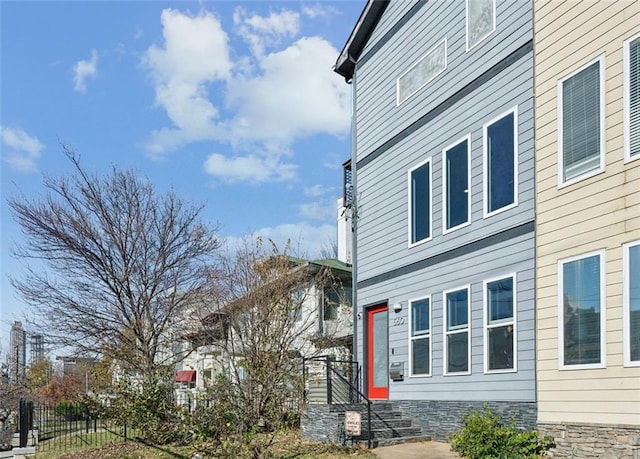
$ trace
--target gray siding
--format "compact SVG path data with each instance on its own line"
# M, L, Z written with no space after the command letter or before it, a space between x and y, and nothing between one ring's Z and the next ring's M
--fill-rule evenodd
M404 15L412 6L414 2L410 1L391 1L387 7L383 16L380 20L364 48L362 55L366 55L372 47L374 47Z
M532 229L509 240L494 240L490 246L459 253L454 257L423 269L405 269L410 265L533 221L534 217L533 53L529 51L464 97L450 98L517 51L532 42L532 14L530 1L497 0L497 30L468 53L465 48L465 1L429 1L389 41L381 40L414 3L392 0L356 67L356 160L360 161L440 104L452 102L428 122L377 156L370 156L361 167L356 164L358 218L357 249L358 308L365 319L364 306L388 301L389 305L400 302L404 306L400 313L389 311L389 363L404 362L405 379L389 383L389 399L396 400L535 402L535 313L534 234ZM517 110L518 153L517 206L487 218L483 214L483 125L516 106ZM517 345L517 373L484 374L483 280L516 273ZM471 135L471 225L442 235L442 150L467 135ZM443 376L443 291L469 284L471 297L471 374ZM407 171L431 156L432 160L432 240L408 248L408 188ZM430 377L409 377L408 342L408 300L431 295L432 373ZM398 107L396 103L396 79L427 51L446 36L448 69ZM363 362L363 332L358 335L359 360ZM366 324L363 320L358 328L361 332Z
M466 53L465 0L451 1L430 1L397 33L375 54L367 54L367 46L357 66L357 160L361 159L393 135L401 131L409 124L449 97L453 93L462 88L533 37L531 1L497 1L496 31L470 51ZM396 104L396 79L430 49L446 37L448 69L397 108ZM400 3L404 13L414 2L392 2L380 21L384 25L400 6L394 4Z
M509 227L533 220L534 216L534 166L532 60L529 54L485 85L418 131L395 146L384 155L357 171L358 201L358 277L359 281L481 238ZM483 220L483 124L516 105L518 109L518 140L519 146L518 173L518 206ZM471 133L471 225L442 236L442 149L461 138ZM432 240L412 248L408 248L408 194L407 170L429 157L432 157L432 191L433 201L432 224Z
M389 318L389 363L404 362L405 381L390 382L390 400L458 400L535 401L534 292L534 271L533 264L534 242L533 233L526 235L492 247L461 257L450 263L443 263L432 269L420 271L358 290L359 303L365 305L387 298L390 305L400 302L403 306L403 310L396 314L390 307ZM517 373L484 374L483 313L483 281L516 272L517 356ZM471 375L443 375L443 291L470 283L471 313ZM408 300L431 295L432 373L431 377L409 377L408 344ZM401 318L401 324L395 325L395 318ZM358 348L363 350L362 335Z

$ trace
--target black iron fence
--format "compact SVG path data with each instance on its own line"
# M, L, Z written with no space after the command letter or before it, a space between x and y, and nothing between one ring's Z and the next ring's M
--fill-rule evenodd
M91 413L85 404L77 402L65 402L52 406L34 406L32 402L21 401L19 426L20 432L20 446L36 445L37 451L66 451L70 449L90 447L100 447L109 443L126 441L140 435L137 429L102 415Z

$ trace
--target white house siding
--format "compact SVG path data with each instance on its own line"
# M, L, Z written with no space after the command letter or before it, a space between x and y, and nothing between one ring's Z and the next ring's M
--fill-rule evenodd
M640 160L625 162L623 148L623 42L640 32L640 3L632 0L597 2L564 2L535 0L536 155L537 219L536 248L538 258L536 274L537 296L538 422L543 430L556 436L560 454L575 454L579 457L597 457L617 451L620 457L632 457L640 448L640 367L625 367L623 358L622 279L622 244L640 239ZM601 306L606 313L606 367L597 369L560 370L558 344L558 260L589 253L602 250L606 259L605 304ZM600 56L604 56L605 92L605 171L565 187L558 187L557 82Z

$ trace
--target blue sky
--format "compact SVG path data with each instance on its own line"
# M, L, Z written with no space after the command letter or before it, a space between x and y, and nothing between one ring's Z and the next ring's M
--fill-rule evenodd
M364 0L333 2L231 2L104 2L0 2L1 64L0 70L1 220L0 232L2 279L0 331L3 357L6 350L10 323L20 319L24 306L9 285L7 275L20 275L21 264L10 257L10 248L22 238L8 210L7 198L21 194L33 197L42 193L42 174L61 175L71 170L60 149L64 143L79 153L84 168L105 172L112 164L132 169L151 180L161 192L173 188L183 199L205 203L204 220L221 226L220 234L232 242L251 232L269 237L282 244L288 238L300 241L301 248L312 255L336 238L336 200L341 194L341 163L350 156L350 88L331 68L364 6Z

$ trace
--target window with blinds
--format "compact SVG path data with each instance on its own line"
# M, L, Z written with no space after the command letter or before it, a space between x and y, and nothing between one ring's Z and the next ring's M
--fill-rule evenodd
M625 155L627 160L640 158L640 33L626 42L624 47L625 83Z
M574 181L601 170L604 168L604 130L602 82L604 61L602 57L567 78L559 81L558 90L558 109L560 168L561 185Z

